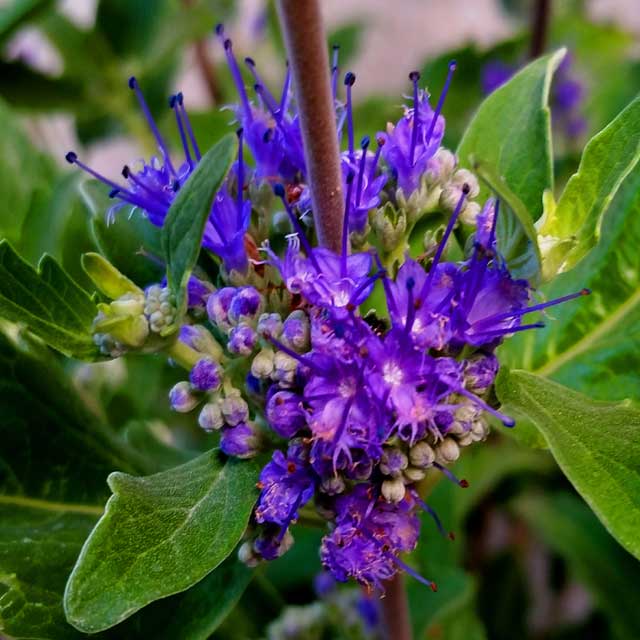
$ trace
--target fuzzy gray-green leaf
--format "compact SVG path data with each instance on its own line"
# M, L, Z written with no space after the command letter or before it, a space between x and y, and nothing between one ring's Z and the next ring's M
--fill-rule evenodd
M640 474L640 409L629 402L599 402L547 379L522 371L503 368L497 380L496 389L505 411L527 419L539 429L562 470L613 536L636 557L640 557Z
M115 625L154 600L186 590L213 570L231 553L243 534L257 496L256 483L260 469L256 462L225 459L217 450L213 450L179 467L147 477L136 477L120 473L111 474L109 484L114 494L108 502L105 513L87 541L67 585L64 602L67 618L76 628L89 633L100 631Z

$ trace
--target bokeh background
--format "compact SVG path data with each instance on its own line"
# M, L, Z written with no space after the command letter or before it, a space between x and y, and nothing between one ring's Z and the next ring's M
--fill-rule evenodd
M272 3L255 0L67 0L60 1L6 0L0 3L0 192L6 207L0 230L31 263L45 251L54 254L80 282L87 283L79 265L79 253L96 248L88 221L103 214L90 208L77 189L81 178L64 164L65 151L76 148L94 168L116 177L124 164L153 150L152 139L125 83L136 74L162 129L173 132L166 96L182 90L202 147L207 147L227 128L232 116L220 108L236 97L211 26L223 20L239 55L254 56L268 81L279 82L284 70L284 54ZM473 481L468 491L442 481L430 501L447 527L457 533L455 542L440 537L428 521L415 562L441 585L435 595L417 583L408 583L416 637L434 639L634 640L640 637L640 564L613 540L568 483L545 450L525 448L506 435L494 434L487 445L470 450L455 471ZM532 2L525 0L323 0L329 44L341 44L341 69L356 72L356 131L373 134L397 117L410 70L421 69L424 82L438 94L446 72L446 61L455 57L460 65L445 107L448 146L453 148L486 90L482 82L488 66L497 62L515 69L525 63L530 51ZM584 126L569 135L557 119L554 143L558 189L577 166L584 142L611 120L640 90L640 7L637 0L566 0L553 2L544 50L567 46L571 54L571 76L581 89L575 109ZM78 390L92 408L139 446L179 440L195 451L206 444L190 423L168 412L165 391L180 375L156 359L134 360L89 366L67 365ZM285 636L270 624L287 612L287 605L306 607L316 599L311 581L320 568L316 550L321 532L302 528L291 552L259 573L214 638L339 637L344 628L321 626L306 635ZM640 397L637 375L631 377L624 394ZM565 383L585 390L578 377Z

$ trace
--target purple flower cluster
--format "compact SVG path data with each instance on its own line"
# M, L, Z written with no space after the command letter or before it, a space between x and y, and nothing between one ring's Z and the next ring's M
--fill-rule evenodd
M269 448L273 453L258 479L260 494L240 557L249 564L277 558L293 544L292 526L305 516L328 523L320 553L324 565L337 581L353 580L381 590L398 569L413 572L400 556L415 549L420 531L419 511L428 512L442 531L437 515L419 498L420 482L429 473L438 472L464 488L449 469L464 447L487 438L489 415L510 427L515 423L496 408L491 389L499 368L495 347L512 334L542 326L541 322L525 322L524 317L586 292L532 305L533 290L527 281L513 278L498 250L495 231L500 204L491 198L482 209L470 200L478 193L475 178L466 170L456 170L456 156L441 147L445 123L441 111L456 63L451 63L445 87L434 109L416 71L410 75L414 96L399 121L377 136L375 153L367 136L355 149L351 92L356 76L345 74L346 102L337 100L337 57L331 69L339 134L346 125L348 146L341 156L346 200L341 252L314 245L312 231L306 225L309 197L299 123L288 72L279 99L268 90L251 59L245 61L257 97L251 102L230 41L221 27L216 28L241 100L232 109L241 127L239 158L214 202L202 243L223 263L218 286L201 284L179 335L182 346L194 355L188 381L179 382L170 392L171 407L180 412L199 410L198 423L208 432L219 433L222 452L245 459ZM127 190L99 176L72 156L68 159L114 187L114 196L143 210L155 224L161 224L172 199L200 158L181 96L172 100L186 161L176 170L134 80L134 88L159 145L162 158L144 166L141 173L127 173ZM440 241L422 259L398 258L397 247L408 246L409 226L397 233L393 253L385 250L388 238L376 236L375 216L390 206L399 219L415 221L422 215L438 212L446 225ZM445 259L459 221L475 226L469 252L460 262ZM175 319L159 288L149 311L161 327ZM369 314L375 288L385 297L387 313ZM253 224L264 208L279 209L272 225ZM256 163L246 168L242 148L245 141ZM359 251L351 252L352 238L358 238ZM416 574L416 578L435 588L433 583ZM281 233L283 219L291 233ZM200 322L206 305L206 324Z

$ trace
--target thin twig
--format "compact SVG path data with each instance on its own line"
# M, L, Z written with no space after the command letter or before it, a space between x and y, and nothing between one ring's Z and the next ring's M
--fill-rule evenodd
M322 21L319 0L278 0L278 10L291 67L300 119L308 178L311 191L315 227L319 244L339 253L341 248L344 207L338 142L334 107L330 84L329 64L326 39Z
M545 51L547 42L548 30L550 20L551 8L551 0L534 0L532 8L531 30L530 53L530 58L535 59Z
M200 39L194 43L194 51L196 60L199 70L208 92L214 106L220 103L222 98L216 72L216 68L208 54L207 47L207 43L205 39ZM182 0L183 6L188 9L194 5L194 0Z
M412 633L407 595L403 573L398 572L395 576L385 583L385 595L381 600L386 636L389 640L412 640Z

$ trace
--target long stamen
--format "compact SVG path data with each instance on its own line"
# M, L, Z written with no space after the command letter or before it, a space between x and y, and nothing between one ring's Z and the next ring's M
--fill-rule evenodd
M243 206L243 195L245 175L243 151L243 129L239 128L236 133L237 134L239 147L238 154L237 185L237 199L238 215L242 216Z
M288 101L290 84L291 80L291 75L290 66L287 60L287 65L281 98L279 110L281 114L285 115L288 105Z
M335 102L337 95L337 85L339 70L338 64L339 52L339 45L334 45L332 55L332 66L331 70L332 76L332 95Z
M424 300L427 293L431 285L438 264L441 258L451 233L464 204L466 198L469 193L470 189L469 185L465 183L462 188L460 197L452 215L449 221L442 239L438 247L428 274L419 296L418 300Z
M545 302L534 305L526 308L487 317L475 323L475 326L480 326L485 324L522 316L533 312L538 311L557 305L579 297L588 295L592 292L588 288L584 288L579 291Z
M470 485L466 479L459 479L446 467L437 462L433 462L433 466L441 472L450 480L456 484L463 488L466 488Z
M490 235L489 242L489 248L492 249L494 244L496 240L496 233L497 223L500 207L500 200L496 198L494 209L494 213Z
M397 557L393 553L389 553L386 555L404 571L418 581L425 585L429 587L432 591L437 592L437 587L436 583L423 577L412 568Z
M345 203L345 212L343 221L342 238L341 269L341 275L344 279L347 275L347 258L349 250L349 222L351 207L351 199L353 186L354 174L351 170L346 178L347 188Z
M189 147L179 108L177 95L173 95L169 100L169 106L174 111L176 122L188 165L192 170L194 166L191 156Z
M373 251L373 256L380 271L384 272L382 278L387 305L390 315L397 315L397 304L395 298L392 293L388 276L386 271L383 266L377 251Z
M408 335L411 331L415 320L416 312L416 307L413 294L413 290L415 286L415 281L413 277L408 278L406 283L407 293L407 313L405 330Z
M493 336L503 336L522 331L526 331L532 329L544 328L546 325L542 322L538 322L530 324L513 327L482 331L484 330L473 331L473 336L485 337L489 338Z
M309 257L319 274L321 270L313 252L310 244L299 221L295 215L286 199L285 189L283 185L278 183L279 184L274 185L274 194L281 199L287 213L308 257Z
M457 387L456 392L466 397L475 403L480 407L498 419L507 427L512 427L516 424L514 419L498 411L489 405L483 400L463 387Z
M279 104L264 83L257 71L255 62L252 57L247 57L243 60L251 73L256 83L263 87L263 93L261 97L266 101L270 103L270 110L273 112L278 113L279 109Z
M369 175L369 180L370 182L374 179L382 149L386 141L382 136L376 137L377 147L370 170Z
M228 65L241 100L247 121L252 121L253 117L247 93L245 88L240 69L233 53L231 39L224 37L224 28L222 24L217 24L215 31L223 45Z
M78 159L77 154L71 150L65 156L66 161L70 164L74 164L90 175L118 192L126 195L131 198L135 198L135 194L113 181L94 170Z
M137 99L152 132L164 157L164 159L171 173L177 176L177 174L171 162L169 151L150 111L135 77L131 76L128 82L129 87L135 92Z
M435 510L422 500L418 495L417 491L413 490L412 493L414 499L420 508L428 514L434 521L440 533L443 537L447 537L451 538L451 533L447 533L443 526L441 521Z
M364 174L366 162L367 152L370 143L370 139L367 135L362 138L361 145L362 154L361 156L359 170L356 193L356 206L359 206L362 192Z
M133 173L131 171L129 166L125 165L122 170L122 176L126 179L131 181L138 187L145 191L149 196L153 198L161 204L165 206L170 204L171 202L165 191L155 191L150 188Z
M197 161L201 160L201 155L191 124L186 108L184 105L184 99L183 95L180 91L177 95L179 108L188 133L195 156Z
M348 138L348 150L350 159L353 160L354 154L354 137L353 114L352 104L351 89L355 82L356 76L351 72L347 72L344 79L344 83L346 87L346 104L347 116Z
M440 115L447 94L449 89L453 74L456 68L457 64L455 60L452 60L449 64L448 72L446 80L438 102L432 118L428 132L426 137L425 144L429 144L430 141L436 126L437 120Z
M419 114L419 106L418 83L420 78L420 74L418 71L414 71L409 74L409 78L413 84L413 111L412 132L410 148L410 165L414 166L415 148L416 148L418 131L420 125Z
M351 295L348 306L354 304L354 302L362 292L370 286L374 284L377 280L386 274L386 272L384 269L377 272L364 281L355 289Z

